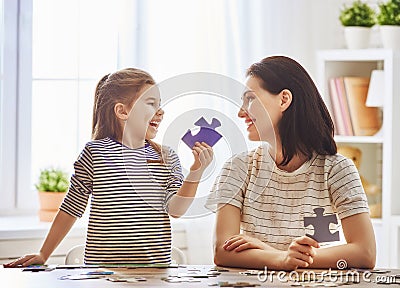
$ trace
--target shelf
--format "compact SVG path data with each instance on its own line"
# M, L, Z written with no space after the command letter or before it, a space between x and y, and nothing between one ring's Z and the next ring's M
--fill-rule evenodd
M382 108L382 128L373 136L348 136L336 135L335 140L339 147L346 146L354 146L361 151L362 159L359 168L359 172L366 181L381 188L382 218L371 218L374 229L377 246L377 266L386 267L398 267L400 263L400 205L400 194L398 188L398 171L400 171L400 131L396 126L400 121L400 113L398 113L400 105L400 81L398 81L400 73L400 51L388 49L363 49L357 50L339 49L319 51L317 55L317 80L318 86L330 112L334 112L332 104L330 79L341 77L371 77L371 72L376 69L383 70L385 79L382 96L385 104ZM336 113L338 117L345 116L342 109L340 113ZM370 204L375 204L373 197Z
M391 56L393 54L393 50L389 49L360 49L356 50L342 49L338 49L336 50L329 50L321 51L318 56L322 57L325 61L336 61L334 62L343 61L379 61L385 59L385 57Z
M379 225L383 225L383 220L380 218L371 218L371 221L374 226Z
M343 136L337 135L339 136L335 136L335 141L338 143L356 143L377 144L381 144L384 142L383 137L371 136Z

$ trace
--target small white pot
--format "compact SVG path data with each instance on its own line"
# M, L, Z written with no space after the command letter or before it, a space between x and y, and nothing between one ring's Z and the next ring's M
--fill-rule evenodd
M381 26L380 27L380 32L383 45L384 48L391 49L400 50L400 26L392 25L383 25Z
M369 47L370 39L371 28L366 27L350 26L346 26L348 27L344 27L345 38L347 46L350 49L364 49Z

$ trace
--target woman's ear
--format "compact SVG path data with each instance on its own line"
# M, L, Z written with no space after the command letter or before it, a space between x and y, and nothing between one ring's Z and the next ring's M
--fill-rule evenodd
M129 110L128 112L125 105L121 103L117 103L116 105L115 103L114 109L115 115L116 115L118 119L125 121L127 120L129 115Z
M280 100L281 112L283 112L288 109L292 102L292 94L290 90L286 89L285 89L280 92Z

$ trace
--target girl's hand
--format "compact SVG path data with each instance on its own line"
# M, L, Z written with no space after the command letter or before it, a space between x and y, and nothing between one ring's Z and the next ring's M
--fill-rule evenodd
M301 237L295 238L289 246L287 251L284 251L284 256L282 262L282 268L289 270L294 270L298 268L306 268L313 263L313 259L316 254L315 248L319 248L320 247L317 241L307 236L303 236Z
M196 142L194 148L193 146L192 152L194 156L194 162L190 169L192 171L199 171L203 172L210 163L212 162L213 158L213 150L211 146L204 142L198 143L200 142Z
M225 250L238 252L249 249L265 249L267 245L263 242L260 240L246 235L240 234L236 235L234 235L227 240L225 242L223 246L222 246Z
M44 258L41 254L28 254L30 255L25 255L9 263L3 264L3 267L8 268L12 268L21 266L24 267L31 265L40 265L45 264L46 260Z

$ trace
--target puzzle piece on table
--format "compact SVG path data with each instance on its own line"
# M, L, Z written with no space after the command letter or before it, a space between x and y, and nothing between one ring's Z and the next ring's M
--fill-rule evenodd
M215 277L221 274L222 273L214 271L210 271L206 273L205 273L194 271L195 272L180 273L179 272L177 276L181 278L189 277L190 278L204 278Z
M46 265L32 265L27 267L26 267L21 271L26 272L36 272L47 271L51 271L55 269L54 267L49 267Z
M105 277L102 275L89 275L81 274L77 274L75 275L65 275L58 278L60 280L79 280L96 279L100 279Z
M85 275L111 275L115 273L111 271L89 271L89 272L82 274Z
M322 281L322 282L319 281L315 283L308 283L308 280L307 283L303 283L295 282L292 284L290 285L293 287L337 287L340 285L351 284L349 283L343 283L345 282L338 284L338 283Z
M258 275L260 272L260 270L247 270L245 271L240 271L239 274L244 275L250 276L251 275Z
M166 282L173 283L182 283L189 282L187 283L197 282L201 282L201 280L199 279L194 278L190 277L184 277L172 276L168 276L160 279Z
M391 272L390 270L382 269L369 269L357 268L353 268L350 270L355 272L362 273L368 272L374 274L385 274ZM400 274L398 275L394 275L398 278L400 278Z
M223 136L215 130L217 127L221 126L221 122L217 119L213 117L211 124L210 124L202 117L193 124L200 127L201 127L199 132L195 135L192 135L190 128L181 139L188 147L192 149L196 142L204 142L211 146L211 147L215 145L220 139Z
M207 285L209 286L226 287L254 287L259 286L261 285L256 283L242 282L231 282L224 281L220 282Z
M224 272L229 272L229 269L228 269L221 267L216 266L212 267L209 271Z
M314 226L314 235L306 234L308 236L319 242L326 242L339 241L339 232L337 231L332 234L329 229L330 223L338 224L337 218L335 214L325 215L324 217L324 208L315 208L314 211L317 217L304 217L304 226L306 227L310 225Z
M147 279L143 277L135 277L127 276L129 277L123 276L119 276L115 277L110 277L105 279L112 282L122 282L133 283L147 281Z

